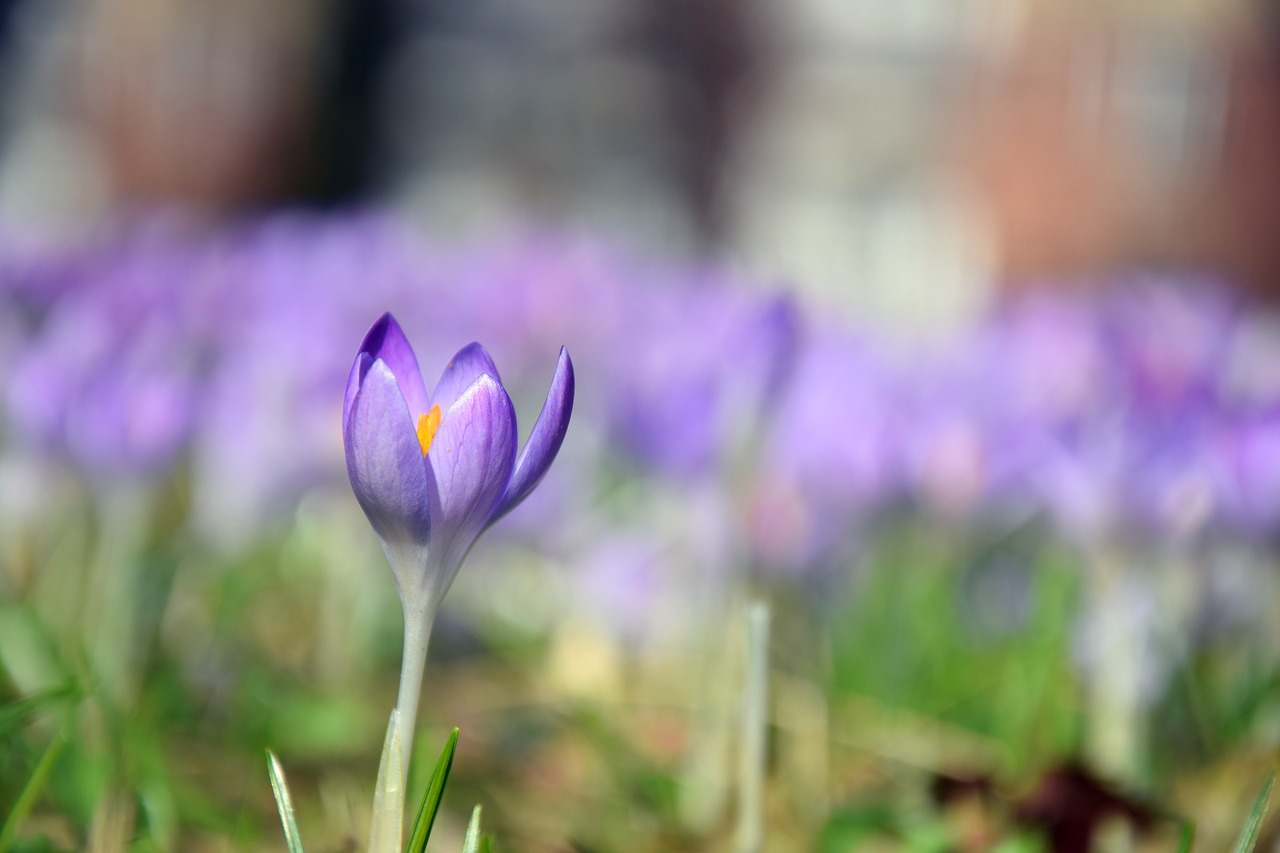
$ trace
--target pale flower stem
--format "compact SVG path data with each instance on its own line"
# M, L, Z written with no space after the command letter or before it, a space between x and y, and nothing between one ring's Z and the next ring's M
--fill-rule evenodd
M764 602L753 602L747 610L747 650L746 675L743 696L740 754L737 828L735 849L740 853L758 853L763 850L764 798L764 780L766 768L766 731L768 723L768 685L770 609Z
M370 853L398 853L402 846L403 821L410 761L414 739L414 733L433 614L406 601L404 647L397 705L392 713L386 736L375 795L374 812L370 835Z
M1105 653L1099 654L1088 690L1089 725L1085 745L1086 757L1110 779L1131 782L1137 780L1142 762L1143 723L1142 706L1139 690L1143 660L1148 640L1145 626L1133 618L1132 607L1126 600L1126 577L1131 571L1126 554L1119 548L1099 548L1087 565L1096 644Z
M402 789L407 781L414 740L414 734L430 635L434 614L410 605L405 607L405 627L403 656L398 698L396 708L401 736L401 783Z
M368 845L368 853L399 853L403 844L403 822L405 795L401 782L402 778L400 736L397 720L397 713L394 709L391 713L379 766Z
M685 762L679 807L682 824L695 832L709 833L722 816L729 797L734 726L737 721L739 682L736 666L739 649L725 631L725 636L715 635L715 640L706 646L694 683L696 718L692 744Z

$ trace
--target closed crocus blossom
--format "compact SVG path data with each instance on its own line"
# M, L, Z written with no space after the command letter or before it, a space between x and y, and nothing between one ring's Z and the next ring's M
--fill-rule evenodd
M405 650L399 698L392 725L398 727L401 756L399 787L402 795L431 624L440 602L473 544L487 528L525 499L542 479L563 442L573 404L575 375L567 352L562 348L545 405L522 452L517 455L518 434L514 409L493 362L482 346L473 342L458 352L445 368L433 392L428 393L413 350L395 318L385 313L367 333L350 372L343 409L343 430L347 467L354 492L379 538L395 575L405 613ZM393 838L399 839L398 814Z

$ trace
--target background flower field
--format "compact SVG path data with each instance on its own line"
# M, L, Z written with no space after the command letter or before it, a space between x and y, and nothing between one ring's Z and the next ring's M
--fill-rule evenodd
M733 843L747 601L772 605L765 849L846 849L858 842L942 849L1027 845L1090 822L1164 847L1191 820L1208 846L1232 839L1268 766L1277 703L1271 538L1280 508L1280 392L1267 356L1280 346L1273 319L1206 282L1134 278L1105 299L1042 294L1016 299L964 334L908 350L712 267L659 266L587 239L546 235L462 248L435 246L387 216L279 217L210 240L159 225L71 251L13 251L6 273L8 448L3 464L6 592L0 623L5 680L6 802L33 785L18 849L279 847L261 751L270 746L289 769L304 836L361 845L382 723L393 701L400 626L392 582L344 478L338 415L351 350L380 306L390 306L436 360L470 339L489 341L527 424L563 341L578 364L578 404L562 456L539 492L480 544L447 600L429 668L416 785L449 726L463 731L442 830L458 833L473 800L484 804L487 826L511 849L707 849Z
M387 714L396 706L403 623L394 576L353 490L344 453L344 391L367 329L391 311L428 373L475 340L491 352L526 442L565 346L577 378L566 440L538 488L476 544L443 604L433 634L406 795L414 809L450 730L461 732L429 850L459 850L475 804L498 851L1090 851L1272 849L1280 826L1262 816L1280 742L1280 253L1280 63L1271 4L1098 5L922 0L893 4L611 3L227 2L220 0L54 4L0 3L0 484L0 851L286 850L265 750L280 760L308 851L366 850Z

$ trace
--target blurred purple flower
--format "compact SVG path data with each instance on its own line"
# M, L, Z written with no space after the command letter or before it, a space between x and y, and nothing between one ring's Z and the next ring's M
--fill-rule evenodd
M1119 289L1102 304L1098 324L1106 343L1108 362L1123 383L1125 405L1156 417L1180 417L1212 411L1219 399L1232 340L1240 326L1238 309L1225 292L1200 282L1162 282L1146 280Z
M281 216L213 242L209 249L218 269L217 301L208 311L224 321L218 335L218 354L209 364L194 448L194 511L200 531L219 545L239 545L285 519L309 489L343 482L337 452L341 440L333 388L343 384L351 366L348 355L332 345L335 340L356 339L367 330L361 318L375 315L386 306L425 301L437 306L444 300L429 292L431 264L418 239L387 217L362 214L326 218Z
M94 475L156 475L164 472L186 447L196 415L199 370L209 342L196 333L189 310L193 295L171 284L191 258L183 249L153 250L106 265L52 302L10 373L7 400L11 419L22 435L44 449L65 453Z
M793 569L803 567L847 543L847 536L874 515L903 498L902 447L904 376L880 346L842 332L823 329L810 336L798 353L790 384L776 395L775 420L763 448L759 482L748 496L747 533L765 561Z
M670 609L662 607L673 598L670 579L664 575L664 555L651 530L640 536L613 530L609 535L600 537L575 573L574 592L581 600L581 610L601 621L603 627L629 646L642 645L662 628L654 623L671 616Z
M1223 512L1229 521L1240 531L1260 537L1275 537L1280 531L1280 407L1222 425L1213 449Z
M719 283L692 282L683 288L667 287L632 294L628 321L619 339L611 344L609 432L619 450L641 465L681 479L712 475L731 459L734 449L757 437L795 360L798 343L798 315L788 298L761 299Z
M243 543L272 520L286 519L306 490L339 482L333 389L351 367L330 342L362 333L358 319L387 308L425 334L427 360L442 360L467 339L493 340L495 356L513 366L503 387L519 405L539 402L543 389L527 366L555 342L590 355L595 387L583 387L578 418L594 427L591 460L625 457L640 472L725 488L720 478L732 471L753 548L770 564L800 565L839 548L887 512L913 507L971 521L1046 515L1067 538L1227 529L1264 537L1280 530L1278 467L1280 384L1271 365L1280 350L1280 321L1202 283L1135 280L1099 296L1040 291L1005 303L970 333L910 353L847 322L809 323L790 299L764 297L716 268L667 267L631 257L588 237L544 234L461 246L435 246L389 216L359 214L334 217L277 216L234 232L202 237L163 221L145 222L98 244L57 250L0 238L0 376L8 418L6 435L20 452L33 444L68 456L96 476L155 476L190 456L195 522L217 542ZM582 464L563 493L580 493L599 466ZM547 527L528 513L515 525L531 531Z

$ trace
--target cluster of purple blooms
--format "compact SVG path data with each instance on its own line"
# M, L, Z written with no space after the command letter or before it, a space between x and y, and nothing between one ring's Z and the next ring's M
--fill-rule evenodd
M1042 518L1073 542L1092 545L1114 540L1180 541L1219 534L1265 540L1280 530L1280 376L1272 368L1280 354L1280 328L1274 316L1202 281L1150 278L1088 293L1043 290L1009 299L980 324L951 340L905 355L900 345L873 342L847 329L818 331L805 343L773 432L770 489L786 483L810 508L803 517L869 518L902 505L947 517L1010 523Z
M793 569L831 561L874 521L905 509L953 519L1004 523L1043 518L1071 539L1089 542L1120 536L1174 539L1221 534L1267 539L1280 530L1280 329L1279 319L1200 282L1139 280L1089 295L1044 290L1006 302L979 326L926 346L896 341L765 291L719 268L652 265L586 239L534 237L467 246L433 244L394 221L374 215L331 219L283 217L214 237L154 226L108 242L55 252L0 248L0 386L2 451L70 462L92 482L163 477L178 466L190 472L197 525L224 541L245 541L287 515L309 489L345 486L340 411L353 346L374 319L389 309L414 340L423 363L440 364L470 340L484 341L501 365L517 411L535 413L562 343L579 368L575 437L525 515L539 520L602 490L609 471L722 492L749 546L762 562Z

